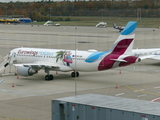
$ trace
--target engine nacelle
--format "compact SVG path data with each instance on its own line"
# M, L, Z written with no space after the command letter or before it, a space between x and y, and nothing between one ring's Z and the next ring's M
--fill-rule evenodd
M34 74L38 73L38 71L30 67L27 67L19 66L17 70L18 74L24 76L32 76Z

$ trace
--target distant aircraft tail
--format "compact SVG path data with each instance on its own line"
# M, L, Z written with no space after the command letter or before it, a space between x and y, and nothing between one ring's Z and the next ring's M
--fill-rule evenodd
M104 58L101 62L98 69L101 70L110 69L116 67L125 66L136 62L140 60L138 57L132 56L131 57L132 52L133 44L134 43L135 31L137 24L137 22L128 22L128 23L123 31L117 39L110 50L108 52Z
M113 22L113 27L116 28L116 24L114 23Z

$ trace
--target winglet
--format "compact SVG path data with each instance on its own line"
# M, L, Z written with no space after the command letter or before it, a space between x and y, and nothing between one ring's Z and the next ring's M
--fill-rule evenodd
M128 35L134 32L137 26L137 22L135 21L132 21L128 22L128 23L125 28L122 32L121 35Z

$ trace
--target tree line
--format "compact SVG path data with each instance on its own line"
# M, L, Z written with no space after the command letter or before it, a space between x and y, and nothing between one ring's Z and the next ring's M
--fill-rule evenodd
M41 21L51 20L58 21L68 21L70 20L70 16L111 16L130 17L134 17L138 15L138 16L145 17L160 17L160 8L159 10L160 5L160 1L158 0L151 0L131 1L113 1L115 0L109 1L95 1L78 1L70 2L69 0L65 0L60 2L55 2L51 0L45 1L46 0L42 0L38 2L14 2L4 3L0 2L0 16L6 17L10 16L23 15L24 17L28 17L32 19L32 20ZM60 16L68 16L68 17L64 19Z

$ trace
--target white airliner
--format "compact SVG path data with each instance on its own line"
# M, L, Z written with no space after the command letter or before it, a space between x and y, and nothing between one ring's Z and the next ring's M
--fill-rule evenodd
M146 59L160 60L160 48L152 48L148 49L133 49L132 51L132 55L135 56L139 57L141 60Z
M5 67L9 64L13 64L18 67L17 68L17 74L24 76L30 76L34 74L39 73L37 72L42 69L48 74L45 76L45 80L53 80L54 76L49 72L52 71L60 71L64 72L73 71L71 74L72 77L78 77L79 75L78 71L90 71L88 72L106 70L118 67L126 66L140 61L140 58L132 55L132 51L134 40L135 35L135 31L137 24L137 22L132 21L127 24L125 28L118 38L109 51L102 52L98 52L98 51L92 49L87 51L73 50L52 49L30 48L18 48L11 50L9 56L8 54L8 58L9 62L4 65Z

